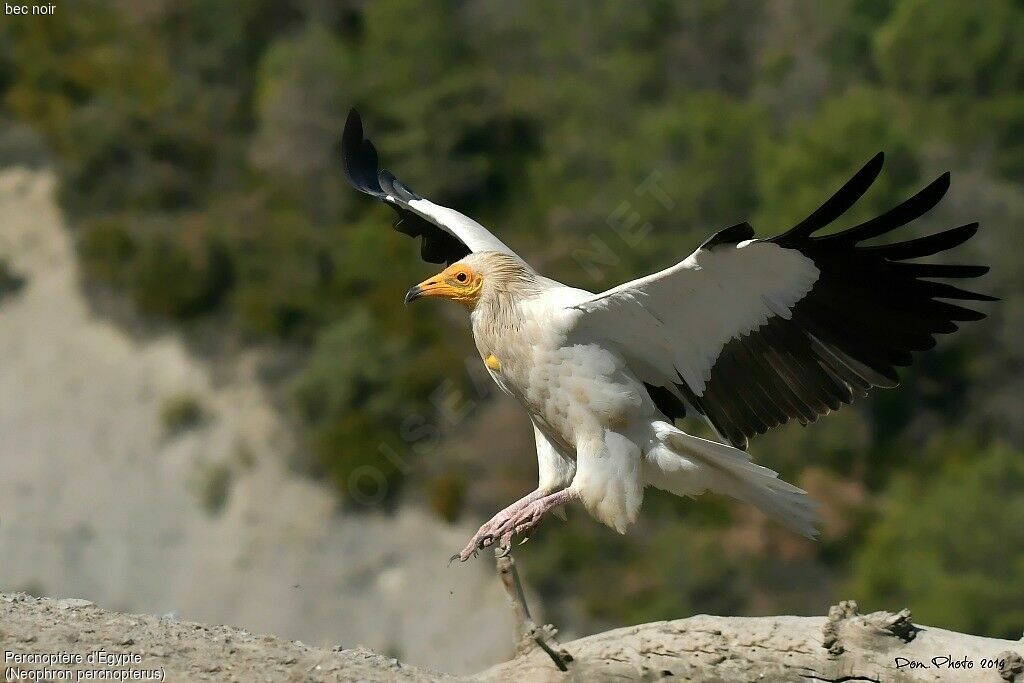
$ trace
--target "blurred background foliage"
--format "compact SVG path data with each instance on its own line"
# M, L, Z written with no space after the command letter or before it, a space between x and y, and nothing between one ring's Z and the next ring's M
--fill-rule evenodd
M911 607L922 622L1014 639L1024 630L1024 306L1019 231L1024 208L1024 2L932 0L732 0L604 2L350 0L75 1L44 20L0 23L0 163L54 164L87 283L197 337L266 346L278 360L267 379L301 431L309 472L335 482L340 500L409 501L450 520L479 521L533 486L532 440L525 419L481 384L461 311L400 306L403 290L432 271L416 258L417 246L389 229L389 211L351 191L343 181L336 147L348 107L357 105L389 168L421 193L480 219L548 274L596 290L677 261L713 230L750 218L761 234L780 232L807 214L877 150L887 152L886 172L850 218L862 218L886 209L948 168L955 172L950 198L911 232L981 220L984 230L954 258L994 266L982 288L1003 298L985 322L968 326L904 373L904 384L806 429L788 427L753 442L754 457L806 487L821 503L825 528L817 545L794 538L748 509L711 497L696 504L653 493L635 533L621 538L574 510L568 525L552 522L519 553L551 612L577 630L689 614L821 613L838 598L856 597L867 609Z

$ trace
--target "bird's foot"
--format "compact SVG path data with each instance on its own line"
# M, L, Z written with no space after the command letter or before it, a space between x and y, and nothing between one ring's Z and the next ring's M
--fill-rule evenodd
M543 497L528 504L512 518L497 540L498 547L502 550L502 554L506 555L511 552L513 537L526 535L538 526L549 512L568 502L572 497L572 491L565 489Z
M454 555L449 560L449 564L458 560L463 563L479 551L491 546L503 536L512 520L524 508L534 501L544 498L544 494L539 489L534 492L528 494L503 510L493 517L477 531L462 550Z
M456 560L463 562L476 555L481 550L496 544L506 555L511 549L512 536L525 533L536 527L547 512L570 500L571 494L566 490L558 492L546 495L539 491L535 491L501 511L479 529L462 551L452 556L449 561L449 565Z
M476 555L478 551L493 545L498 539L502 538L511 527L512 521L524 506L510 506L496 515L479 529L470 540L462 551L453 556L448 563L457 560L464 562Z

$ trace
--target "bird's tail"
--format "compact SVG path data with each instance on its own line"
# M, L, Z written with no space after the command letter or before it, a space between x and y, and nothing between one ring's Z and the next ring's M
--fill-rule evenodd
M816 538L818 519L814 504L805 491L780 479L775 471L753 463L747 453L727 445L692 436L664 422L654 422L654 427L660 447L649 453L647 467L652 468L647 480L650 484L680 495L693 495L709 490L720 492L753 505L791 530L809 538Z

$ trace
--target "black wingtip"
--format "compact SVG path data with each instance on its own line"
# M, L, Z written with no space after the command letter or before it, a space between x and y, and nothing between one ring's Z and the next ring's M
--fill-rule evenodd
M948 170L914 195L900 204L868 221L839 233L812 238L819 241L834 240L842 240L853 243L858 243L878 237L905 225L927 213L939 203L948 191L950 184L950 174Z
M868 183L869 185L880 173L884 165L885 156L884 151L879 151L867 161L855 175L854 177L862 176L872 178Z
M353 157L364 140L361 117L356 109L352 107L349 111L343 131L342 138L342 155L343 161Z
M945 171L923 190L932 194L936 197L932 206L938 203L947 193L951 184L951 171Z
M864 189L871 185L881 172L884 165L885 155L883 151L879 151L858 170L851 179L851 184L858 180L864 182Z
M884 152L879 151L827 200L806 218L788 231L770 240L784 245L790 241L809 237L814 233L828 225L844 213L857 202L874 182L880 173L884 163Z
M384 194L378 180L378 155L374 146L364 135L361 118L357 110L352 108L349 112L343 132L341 146L341 154L344 174L349 184L354 188L362 192L381 198Z
M350 108L341 138L340 150L345 178L353 188L382 200L397 212L397 217L393 225L395 230L413 237L421 237L421 256L426 262L451 264L470 253L469 247L438 224L422 217L410 209L408 203L422 198L386 170L380 168L378 153L370 140L365 137L361 116L355 108Z
M979 224L976 222L923 237L902 242L861 248L863 252L871 252L876 253L891 261L903 261L911 259L925 257L949 250L965 242L975 235L979 228Z

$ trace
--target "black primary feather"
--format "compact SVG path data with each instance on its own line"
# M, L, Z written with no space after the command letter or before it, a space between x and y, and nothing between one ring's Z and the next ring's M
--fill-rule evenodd
M470 253L469 248L460 240L444 229L408 208L408 203L422 198L387 171L380 169L377 151L371 142L365 137L360 115L353 108L349 113L342 137L341 153L345 177L353 188L382 200L394 209L398 215L393 224L394 229L407 235L421 238L420 258L430 263L450 265Z

